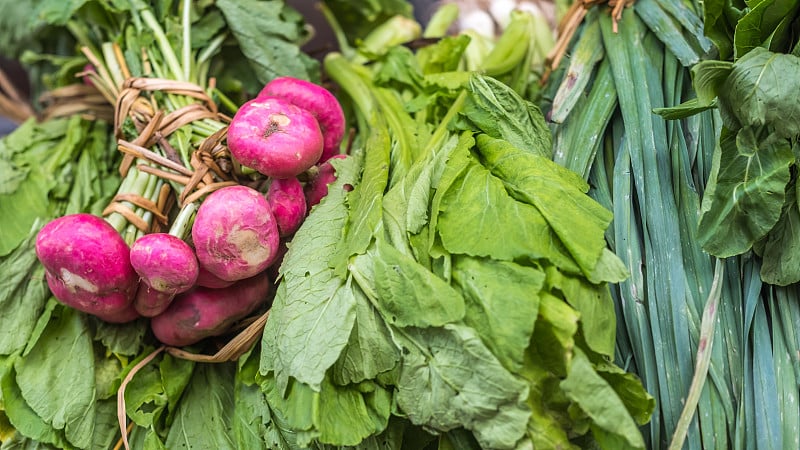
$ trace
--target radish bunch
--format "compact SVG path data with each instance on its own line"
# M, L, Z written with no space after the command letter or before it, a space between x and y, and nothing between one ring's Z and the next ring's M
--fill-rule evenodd
M170 233L147 233L128 245L118 230L102 218L88 214L73 214L56 219L45 225L37 236L36 254L45 268L48 285L57 299L67 305L112 323L124 323L143 317L148 318L155 336L163 343L176 346L191 345L205 338L226 332L231 324L258 309L267 299L288 242L302 223L311 207L320 201L335 175L329 159L344 157L339 150L344 131L344 115L339 103L330 92L318 85L294 78L282 77L268 83L256 98L242 105L229 125L227 141L231 154L239 163L260 173L267 181L261 191L243 184L221 188L207 195L197 209L191 227L190 240L176 223Z

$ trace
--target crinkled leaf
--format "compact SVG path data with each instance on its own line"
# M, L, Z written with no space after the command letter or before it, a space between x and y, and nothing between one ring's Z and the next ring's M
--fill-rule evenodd
M382 240L377 240L377 253L373 259L377 305L387 322L400 327L412 326L417 327L439 326L461 320L464 315L464 298L446 282L422 266L409 256L403 254Z
M148 321L143 319L123 324L114 324L90 317L91 322L95 330L94 335L94 339L99 341L111 352L122 355L131 356L138 354L142 350L143 340L148 328Z
M519 149L488 137L479 136L477 147L488 169L505 184L515 198L534 206L543 216L553 231L568 250L586 276L592 273L606 246L604 234L612 218L612 213L606 209L586 194L588 186L580 176L546 158Z
M213 450L237 449L231 434L232 422L232 411L234 411L234 394L235 364L229 363L220 364L201 364L197 366L190 383L181 400L165 441L166 448L173 449L182 448L200 450L206 449Z
M800 73L800 57L788 54L778 54L759 47L754 49L737 60L720 93L725 95L720 97L743 127L753 126L770 125L779 137L789 138L800 135L800 77L786 75Z
M48 325L32 350L24 357L16 360L17 381L22 395L33 410L47 423L57 430L63 430L67 441L78 447L87 447L91 442L94 427L96 392L94 366L94 355L90 333L84 315L70 308L62 308L59 313Z
M543 285L545 277L543 271L509 262L460 256L453 259L453 281L463 294L466 304L465 324L475 329L486 345L507 369L515 373L519 371L523 363L524 353L529 344L538 312L539 298L538 294Z
M331 260L337 252L348 215L345 205L346 192L343 188L345 184L355 185L358 168L353 159L336 160L337 180L330 185L328 194L311 212L293 238L280 268L282 279L275 296L271 309L271 314L263 333L260 372L264 374L274 370L281 392L285 391L289 378L292 377L318 390L328 368L335 363L348 340L355 320L355 296L349 283L335 275Z
M162 386L159 368L152 364L148 364L139 370L126 388L125 392L126 414L138 425L144 427L151 427L164 410L167 404L167 397Z
M502 449L513 449L525 433L530 412L525 404L528 394L528 386L505 369L471 328L460 325L448 324L442 328L408 329L404 344L404 355L395 398L398 406L412 422L435 430L446 431L462 426L472 431L480 444L485 448Z
M698 239L704 250L718 257L727 257L740 254L750 249L755 242L763 238L776 224L780 216L785 196L784 189L790 178L790 165L796 161L788 141L771 136L763 139L756 135L756 130L748 127L742 129L737 133L723 129L720 139L720 145L715 151L712 173L703 198L702 213L698 229Z
M278 0L220 0L215 3L224 15L228 26L237 40L242 51L249 61L262 85L279 76L291 76L317 82L319 81L319 67L317 61L301 51L299 44L302 37L302 16Z
M559 384L567 396L576 403L593 421L592 427L600 431L593 434L602 448L635 449L645 449L645 444L638 427L617 394L607 382L597 374L586 356L578 349L573 359L567 377Z
M513 260L518 258L545 259L567 270L579 270L559 241L545 219L535 207L515 200L507 193L502 181L493 175L485 168L473 160L457 177L441 196L436 225L444 247L448 252L505 260ZM504 229L502 236L498 234L497 229Z
M477 128L493 138L505 140L518 149L549 159L551 155L551 134L538 107L520 97L513 89L501 82L491 77L474 74L470 78L468 89L469 94L464 104L463 113Z
M345 385L373 379L379 374L393 369L398 363L400 357L398 349L392 340L388 327L378 312L370 303L359 287L352 290L356 296L356 320L349 340L332 370L333 381L339 385ZM357 261L369 261L365 259L356 258Z

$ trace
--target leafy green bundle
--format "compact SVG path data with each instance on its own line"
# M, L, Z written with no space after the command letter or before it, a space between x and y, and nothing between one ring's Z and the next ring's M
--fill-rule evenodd
M328 55L324 68L352 101L360 135L349 158L336 162L338 178L295 235L280 270L282 279L263 336L258 383L265 394L273 420L263 433L283 436L279 448L350 446L378 439L382 448L422 448L424 442L450 443L455 448L583 447L592 440L607 448L645 448L637 426L647 421L654 404L637 379L613 364L615 315L607 284L628 276L618 259L605 248L604 234L612 215L585 194L589 187L580 177L550 161L550 134L538 109L494 78L436 70L432 67L456 68L463 52L454 36L417 52L396 45L368 66L356 64L337 54Z
M702 61L692 69L693 83L697 97L680 106L662 112L671 117L682 116L699 110L717 107L723 122L707 192L704 196L699 239L706 251L720 257L739 255L751 250L762 258L760 273L763 282L783 286L800 282L800 263L795 255L800 239L795 231L800 215L797 201L796 164L796 147L800 134L797 77L787 75L800 71L800 48L793 25L800 16L800 3L793 1L766 1L740 4L716 1L706 7L706 32L719 49L719 58Z
M719 62L699 62L713 52L715 21L735 12L730 2L681 2L665 0L637 0L623 15L614 34L612 20L601 7L590 10L570 50L571 57L557 71L545 97L552 100L544 108L553 120L555 160L581 173L593 187L589 194L615 213L607 238L611 247L623 260L633 276L611 289L622 325L617 334L618 355L658 400L646 434L650 448L785 448L798 436L800 411L797 403L799 367L791 357L800 346L800 308L798 284L780 287L761 282L761 261L750 252L720 260L704 251L702 236L719 232L707 226L714 214L706 209L720 165L719 135L724 122L719 110L699 107L693 87L691 67ZM653 110L672 118L683 112L681 120L663 120ZM705 11L705 37L700 11ZM734 170L732 174L742 177L749 173ZM759 404L771 404L774 408L759 408ZM767 151L760 158L774 159ZM751 170L760 169L755 158ZM728 212L745 212L735 207Z

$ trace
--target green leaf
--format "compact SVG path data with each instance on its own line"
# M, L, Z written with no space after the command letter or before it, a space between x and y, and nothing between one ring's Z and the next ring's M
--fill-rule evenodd
M44 280L44 269L36 257L34 249L35 241L35 235L31 235L8 255L0 258L0 271L3 275L0 279L0 308L3 312L0 316L0 355L12 354L25 348L48 299L51 295Z
M442 328L408 329L402 342L404 355L395 397L398 406L413 423L435 430L446 431L462 425L473 432L477 440L484 448L503 449L513 449L525 433L530 412L525 404L528 394L528 386L505 370L471 327L449 324Z
M375 255L373 259L377 306L388 323L401 327L413 326L418 327L438 326L461 320L464 315L464 298L446 282L419 264L412 258L403 254L382 240L378 240Z
M761 0L752 5L736 23L734 35L734 46L736 59L741 59L750 51L761 46L768 40L780 41L784 45L777 45L774 51L783 52L788 52L791 31L786 29L786 25L780 26L787 17L794 19L800 6L799 2L792 0ZM788 35L774 36L774 32L779 29Z
M461 290L466 301L466 315L464 319L465 324L476 330L485 344L505 367L514 374L522 367L524 353L529 344L538 312L539 300L538 294L544 283L544 273L532 267L523 266L510 262L460 256L453 259L453 280L456 287Z
M119 355L132 356L137 354L143 349L143 340L148 329L148 321L143 319L123 324L113 324L89 316L89 318L94 328L94 339L99 341L110 351Z
M604 234L611 221L612 214L585 193L589 188L584 180L574 172L560 166L548 159L490 139L479 135L477 147L488 169L497 177L502 180L514 197L535 207L541 214L580 267L585 275L590 276L599 260L606 246Z
M342 231L347 219L345 184L356 185L358 167L352 158L336 161L337 180L329 186L329 193L311 212L293 238L280 268L282 280L278 287L271 309L271 314L263 333L260 371L262 375L274 370L281 392L285 390L290 376L318 390L328 368L335 363L348 340L355 320L355 295L349 283L335 275L332 260L342 240Z
M545 219L535 207L517 201L506 192L503 182L478 163L472 157L468 157L469 165L458 175L441 195L436 225L444 248L452 253L506 260L514 260L518 258L543 259L571 271L580 271ZM497 233L498 228L505 230L501 237Z
M520 97L514 90L494 78L473 74L470 79L468 87L469 94L464 105L463 113L477 128L491 137L508 141L514 147L548 159L551 157L551 134L538 107Z
M232 417L233 437L237 449L267 449L265 438L267 432L267 428L271 422L270 409L265 396L261 389L254 381L258 370L259 360L256 352L252 352L250 357L244 356L240 357L240 366L236 373L236 379L234 387L234 409Z
M540 297L539 313L530 348L533 356L533 363L559 376L565 376L569 367L575 345L575 336L578 330L580 317L579 313L561 299L547 292L541 292Z
M151 426L156 422L163 412L167 404L167 397L162 386L160 372L157 366L149 364L140 369L133 378L126 388L125 395L126 413L138 426L147 427Z
M650 420L656 404L655 400L644 388L640 379L633 373L627 373L622 369L606 361L593 363L595 370L614 390L626 407L631 416L637 424L644 425Z
M231 436L232 418L231 412L235 410L234 396L235 364L228 363L202 364L197 366L190 383L182 398L175 416L166 438L165 447L171 449L182 448L200 450L207 449L212 450L238 449Z
M800 209L797 202L797 184L786 191L786 200L783 206L780 219L770 231L764 240L762 253L761 278L765 283L781 286L786 286L800 281Z
M784 190L790 178L789 166L796 161L788 141L771 136L765 139L760 138L752 128L743 128L737 133L723 129L719 146L715 152L711 176L703 199L702 212L698 228L698 238L704 250L718 257L726 257L743 253L752 247L755 242L763 238L775 225L780 217L785 195Z
M56 430L48 424L27 404L16 381L17 374L10 362L3 362L7 365L0 380L0 386L2 390L3 410L12 426L21 434L33 440L42 442L46 444L52 444L59 448L70 449L75 448L65 439L63 430Z
M356 296L356 319L348 342L332 370L333 381L339 385L358 383L376 378L380 374L386 372L396 367L400 359L399 350L393 342L389 329L378 311L373 307L360 288L354 288L353 291Z
M305 449L314 439L324 443L339 446L351 446L357 444L369 436L377 434L386 429L391 409L391 395L388 390L372 382L367 382L357 386L336 386L327 377L322 381L320 391L315 391L307 385L293 381L289 383L286 397L280 395L276 381L271 373L260 379L260 385L267 398L273 413L272 418L279 428L276 433L295 437L291 442L286 442L291 449L293 444Z
M592 427L595 437L602 448L635 449L645 449L645 444L640 431L617 394L607 382L596 373L588 359L581 351L577 349L566 379L561 382L560 386L569 398L575 402L593 421Z
M223 13L228 26L237 40L242 51L247 58L259 81L263 84L279 76L291 76L317 82L319 81L319 65L314 59L302 52L299 46L302 35L302 21L300 15L288 8L282 0L220 0L215 3Z
M471 39L466 35L462 34L457 36L448 36L444 37L436 43L419 49L416 54L418 61L424 75L435 73L449 72L457 69L466 48Z
M556 290L560 291L564 298L580 315L580 324L587 343L591 350L609 357L614 357L616 333L616 318L613 300L610 295L609 289L606 284L591 284L584 279L566 276L552 268L547 270L547 282L551 291Z
M336 263L337 273L344 273L344 269L350 256L364 253L372 240L381 220L383 204L383 194L387 187L389 172L389 156L391 144L388 127L384 118L375 113L371 118L368 137L365 144L369 151L364 151L364 167L361 179L348 196L348 202L352 213L348 218L345 230L344 243L340 248L342 262Z
M32 409L47 423L57 430L63 430L67 440L76 447L87 447L91 442L94 426L96 393L95 382L94 355L90 334L83 315L76 311L66 307L59 310L59 315L51 321L29 354L16 360L15 367L20 392Z
M727 61L707 60L694 65L691 70L693 86L697 95L697 100L700 106L710 106L716 97L722 92L724 83L730 75L734 67L732 63Z
M721 91L724 95L719 98L727 106L743 127L769 125L779 137L790 138L800 135L800 77L785 76L788 74L800 73L800 58L793 55L774 53L759 47L737 60Z

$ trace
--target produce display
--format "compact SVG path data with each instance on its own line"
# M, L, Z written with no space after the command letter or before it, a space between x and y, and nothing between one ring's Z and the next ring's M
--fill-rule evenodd
M0 2L0 53L22 62L30 78L30 102L0 73L0 112L19 123L0 143L0 427L0 449L522 449L791 448L799 445L800 272L792 254L797 209L793 81L781 74L797 69L796 8L767 1L743 5L666 0L623 2L494 2L483 11L470 2L441 2L423 18L416 3L394 0L316 2L314 20L283 0ZM324 25L331 34L329 46L317 51L312 38Z

